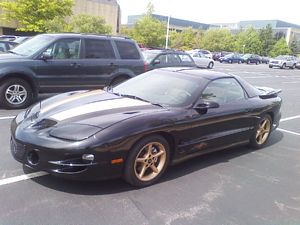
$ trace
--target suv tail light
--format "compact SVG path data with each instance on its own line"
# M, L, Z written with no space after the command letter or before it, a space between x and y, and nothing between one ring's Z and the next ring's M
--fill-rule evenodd
M148 65L145 61L144 66L144 72L147 72L148 70Z

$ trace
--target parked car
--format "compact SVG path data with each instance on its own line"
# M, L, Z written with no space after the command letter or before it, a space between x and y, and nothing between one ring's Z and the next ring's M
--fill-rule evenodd
M31 38L31 36L23 36L7 35L1 35L0 38L0 40L7 41L16 42L14 43L20 44Z
M196 65L194 61L190 55L184 52L180 51L172 50L167 50L164 49L160 50L147 50L142 52L143 55L147 66L146 65L146 70L150 70L159 68L170 67L196 67Z
M244 55L243 55L242 59L244 60L242 61L248 64L252 64L253 63L257 65L261 63L261 57L259 55L253 54L246 54Z
M0 40L0 52L7 52L11 49L12 49L18 45L18 43L10 41L4 41Z
M299 69L300 69L300 59L297 59L297 61L296 68Z
M226 56L224 55L232 54L232 52L229 52L223 51L221 52L214 52L213 55L214 56L212 56L214 61L219 61L219 58Z
M176 68L164 68L151 71L131 79L111 89L92 91L80 91L61 94L38 103L20 114L11 123L11 153L16 160L34 169L45 171L63 178L86 180L104 179L122 177L131 185L142 187L154 184L164 173L168 165L181 162L190 158L226 148L249 143L254 148L260 148L265 145L272 131L279 125L280 117L281 98L277 96L280 91L269 88L256 88L239 77L218 72L198 69Z
M220 57L219 59L220 63L226 62L227 63L243 63L243 59L240 54L234 53L230 53L232 54L225 55L224 57Z
M202 49L195 49L191 51L195 51L201 53L208 58L212 59L213 57L213 55L210 51Z
M280 55L273 59L270 59L269 66L269 68L278 67L282 69L286 68L295 69L297 64L297 58L293 56L287 55Z
M214 60L210 58L207 58L205 55L198 51L188 51L187 53L192 57L194 61L198 68L199 67L211 69L214 67Z
M269 57L261 57L261 63L264 64L269 64Z
M9 53L0 55L0 103L2 107L9 108L24 108L31 104L38 93L53 92L58 92L81 89L91 89L103 87L109 85L115 85L121 82L144 72L144 62L143 57L135 41L127 38L108 36L104 36L81 34L41 34L19 45Z

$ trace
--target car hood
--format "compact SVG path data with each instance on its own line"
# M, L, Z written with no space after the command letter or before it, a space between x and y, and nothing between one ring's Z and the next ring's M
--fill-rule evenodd
M147 113L151 113L164 110L166 109L156 105L146 102L134 99L119 96L100 90L95 90L91 91L83 91L71 92L55 96L39 103L27 111L24 115L29 122L42 129L45 127L52 126L56 127L70 125L87 125L99 128L104 129L116 123Z

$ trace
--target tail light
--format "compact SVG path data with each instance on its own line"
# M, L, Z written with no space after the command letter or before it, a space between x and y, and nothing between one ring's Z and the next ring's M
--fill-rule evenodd
M148 70L148 65L145 61L144 66L144 72L147 72Z

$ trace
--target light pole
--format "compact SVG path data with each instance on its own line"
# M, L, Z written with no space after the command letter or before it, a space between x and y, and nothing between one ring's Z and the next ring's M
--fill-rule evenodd
M244 55L245 47L245 43L243 46L243 53Z
M166 40L165 49L168 49L169 38L169 34L170 20L170 14L168 17L167 27Z

